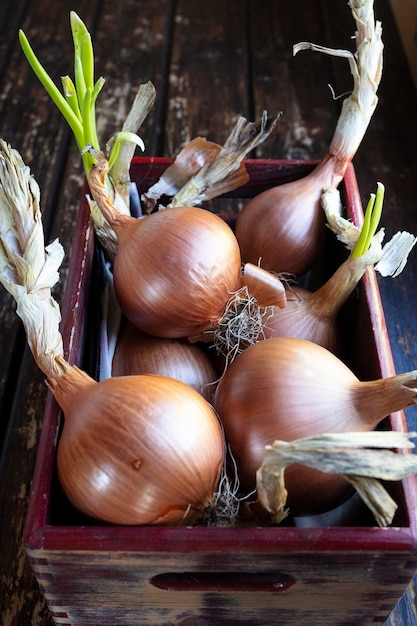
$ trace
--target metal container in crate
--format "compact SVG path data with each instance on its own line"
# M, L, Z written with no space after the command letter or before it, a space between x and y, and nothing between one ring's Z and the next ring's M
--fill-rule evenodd
M255 626L315 624L337 626L383 624L405 590L417 567L417 485L414 477L391 485L390 490L399 507L392 525L384 529L376 527L367 510L354 497L339 513L339 519L331 525L327 516L306 522L291 519L276 527L127 527L107 525L84 519L73 510L61 491L55 471L55 457L61 414L52 396L48 394L24 537L27 554L56 624L76 626L183 626L246 625ZM88 204L82 198L62 313L62 331L68 360L84 367L95 351L95 293L100 287L95 268L94 235L90 224ZM346 309L346 359L359 378L364 380L395 374L375 273L369 269ZM313 168L313 163L296 161L247 160L250 183L230 195L230 203L253 196L267 188L304 175ZM142 193L153 184L172 160L160 158L138 158L132 162L132 178ZM354 169L351 165L347 170L342 189L347 215L359 224L363 215ZM319 262L313 274L325 267L331 272L338 262L337 255L344 253L342 245L329 233L324 256L325 264ZM387 416L385 426L400 431L407 430L403 411ZM233 226L233 211L225 217Z

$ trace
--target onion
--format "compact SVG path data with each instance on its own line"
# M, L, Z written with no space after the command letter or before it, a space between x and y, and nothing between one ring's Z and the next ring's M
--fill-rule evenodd
M232 230L219 216L204 209L189 207L169 207L139 219L117 212L104 183L109 165L102 154L97 154L97 162L90 170L89 181L94 200L117 235L118 246L113 268L113 278L116 297L123 313L135 326L151 335L170 338L194 337L215 329L224 315L228 302L243 286L239 246ZM282 285L277 278L279 297L272 295L274 303L282 300Z
M152 374L109 378L98 383L77 368L73 367L60 376L49 378L47 383L64 412L65 420L57 451L57 467L59 479L67 497L77 509L90 516L115 524L189 524L199 517L210 503L217 486L223 462L224 448L222 432L217 418L212 408L199 393L179 381Z
M349 257L343 262L325 284L313 293L299 286L286 287L286 308L267 307L263 316L262 331L257 339L278 336L299 337L316 343L337 354L341 351L342 336L338 323L338 315L343 305L354 290L367 269L377 263L378 269L383 258L395 248L395 257L390 275L398 275L405 263L409 251L415 243L415 238L408 233L398 233L388 245L382 246L384 234L383 228L377 232L381 216L385 189L383 183L377 183L377 192L370 195L361 229L350 222L340 217L337 227L338 236L351 250ZM385 275L390 274L387 267ZM333 207L327 206L328 211Z
M335 176L333 171L338 161L329 155L326 160L314 169L307 177L269 189L256 196L246 204L237 217L235 233L239 243L243 260L255 264L260 263L264 269L280 273L289 272L298 276L305 273L311 266L323 248L325 229L325 219L320 204L322 189L332 184L337 185L343 176Z
M302 338L318 344L339 355L341 349L342 337L338 321L338 315L343 305L354 290L368 267L380 259L382 252L378 240L374 245L362 255L357 257L351 255L344 261L330 278L320 288L313 292L299 286L286 287L286 307L281 309L274 307L267 308L263 316L262 337L267 338L281 336Z
M381 216L385 189L383 183L378 183L376 193L371 193L361 229L343 218L339 218L338 235L351 250L349 257L343 262L325 284L313 293L299 286L284 287L280 307L272 305L257 311L259 326L251 325L252 335L244 334L241 327L235 340L228 331L226 344L227 348L225 353L229 355L235 341L235 354L259 340L277 336L299 337L316 343L337 354L342 350L342 336L338 323L338 315L342 307L357 285L368 267L380 262L387 248L382 248L383 230L377 231ZM257 274L261 269L247 262L245 266L244 280L250 285L251 268L256 269L257 283L251 291L259 290L260 279ZM215 346L222 348L218 332ZM267 287L271 273L265 272L266 278L265 282ZM411 237L410 245L415 243L415 238ZM332 207L328 206L326 210L326 215ZM247 342L241 340L242 334ZM269 301L273 301L268 293ZM258 298L262 304L264 299ZM273 282L274 291L277 288Z
M215 388L215 382L218 377L211 361L200 345L192 344L185 339L174 339L155 337L145 334L126 320L120 331L112 363L112 376L119 376L146 373L163 375L184 382L203 395L207 400L211 401Z
M177 338L195 334L215 327L222 316L231 294L241 287L241 262L238 244L230 227L218 216L204 209L189 207L166 208L139 219L119 213L114 208L104 186L107 164L106 160L100 160L90 170L90 189L99 207L117 235L118 246L113 268L114 288L119 305L128 320L143 331L155 336Z
M337 235L351 251L349 256L338 268L325 284L313 293L299 286L286 287L286 306L282 310L270 306L264 312L262 331L257 339L278 336L299 337L316 343L335 353L339 353L342 339L338 321L338 314L343 305L354 290L367 269L377 263L378 270L383 259L385 275L397 275L405 265L408 253L415 244L416 238L408 233L398 233L389 243L382 247L384 233L383 228L377 232L381 216L385 189L383 184L378 181L376 194L371 193L361 228L355 226L349 221L338 216L336 224L330 212L334 210L327 197L326 214L336 229ZM389 263L384 262L389 253ZM391 257L393 261L391 268Z
M275 307L267 308L263 315L262 333L258 336L258 340L281 336L302 338L322 346L336 354L340 354L343 337L338 324L337 315L339 308L336 304L321 298L324 293L320 290L313 292L299 286L293 286L287 289L287 307L281 311Z
M64 413L64 423L57 450L57 465L60 481L69 500L84 514L115 524L187 524L198 518L211 501L217 486L224 459L224 441L222 428L212 406L197 392L188 385L164 376L142 374L137 376L115 377L97 382L64 359L62 338L59 330L60 310L50 291L59 278L58 270L64 255L62 247L56 240L45 251L39 197L39 188L18 153L0 140L0 206L2 217L0 225L0 281L17 302L17 312L23 321L29 346L37 364L47 377L47 384Z
M299 338L280 337L263 340L241 353L229 367L220 381L215 393L214 406L223 424L227 441L235 458L242 489L246 492L254 490L256 472L261 465L265 447L278 439L288 441L329 432L371 431L391 412L413 405L417 398L417 371L388 378L365 382L359 381L352 371L339 359L323 347ZM315 513L327 510L338 504L348 496L346 483L342 478L295 465L286 470L285 482L288 492L288 503L293 514Z
M289 272L298 276L305 273L315 261L322 246L324 234L324 218L320 205L321 194L325 188L339 185L363 138L378 101L376 93L381 78L383 45L381 39L382 28L380 22L375 22L373 12L373 0L353 0L350 4L357 27L356 40L356 56L347 51L331 50L305 42L294 47L295 53L303 49L311 49L348 58L354 80L354 88L351 94L344 102L331 144L327 153L309 175L303 178L265 191L249 201L238 216L236 226L236 236L239 242L243 261L262 265L266 270L278 272Z

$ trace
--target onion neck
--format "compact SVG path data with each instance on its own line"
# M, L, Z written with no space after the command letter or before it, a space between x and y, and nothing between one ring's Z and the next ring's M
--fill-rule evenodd
M350 257L342 263L331 277L327 281L323 286L310 295L310 306L320 311L320 318L333 318L339 311L359 282L365 272L368 265L367 260L363 257L354 258Z
M349 98L343 102L341 113L336 126L332 141L329 148L329 153L337 159L338 165L337 171L343 176L348 165L353 159L362 141L376 106L377 100L375 95L375 102L366 107L360 106L357 100Z
M59 375L48 377L46 383L66 417L70 414L73 407L80 395L84 393L86 388L93 384L99 384L86 373L75 366L71 366L66 363L65 371Z
M380 21L375 21L373 8L374 0L352 0L351 4L352 12L357 28L355 36L356 44L356 52L354 56L351 52L335 51L327 51L334 56L343 56L348 59L354 83L353 89L349 97L344 100L329 151L343 165L352 161L363 139L378 102L377 92L382 75L383 59L382 27Z
M328 187L333 187L337 188L342 180L348 164L343 162L336 156L329 151L320 161L310 173L305 178L300 180L300 182L310 180L314 181L314 188L318 190L321 198L322 191Z
M355 390L357 407L361 415L366 421L366 425L370 428L374 428L388 415L393 412L405 409L414 405L417 403L417 369L410 372L374 381L358 382Z
M113 201L112 196L107 187L106 182L109 170L108 163L103 154L100 152L97 156L97 161L90 169L88 178L90 190L93 197L104 218L117 233L117 228L134 219L129 215L120 212L116 207Z

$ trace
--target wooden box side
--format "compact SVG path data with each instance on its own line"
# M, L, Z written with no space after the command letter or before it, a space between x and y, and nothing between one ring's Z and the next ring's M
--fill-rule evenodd
M56 624L76 626L145 626L192 625L206 626L221 625L263 626L280 623L289 626L312 623L322 626L383 624L408 584L416 563L402 552L382 556L375 553L353 552L348 554L335 551L331 554L315 553L276 553L254 552L249 562L244 552L234 554L213 552L139 553L43 551L31 551L32 564Z

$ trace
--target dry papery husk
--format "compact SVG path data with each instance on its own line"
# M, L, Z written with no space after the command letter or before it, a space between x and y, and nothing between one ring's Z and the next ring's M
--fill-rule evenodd
M266 447L263 462L256 475L257 502L268 512L272 523L280 523L291 511L286 510L287 491L285 487L285 469L292 464L301 464L320 471L340 475L353 486L372 513L379 527L385 527L391 524L398 507L379 480L388 481L398 481L417 473L417 456L408 453L414 446L410 439L417 436L417 433L403 433L388 431L334 433L300 439L288 442L278 440ZM402 449L402 452L393 452L392 448Z
M331 56L344 58L348 60L353 80L353 89L350 95L343 101L342 110L329 149L329 153L336 156L341 164L343 171L356 153L363 138L378 102L377 90L382 76L383 58L382 26L380 21L374 20L374 0L351 0L349 4L357 29L355 35L356 53L340 49L332 49L309 42L301 42L293 46L294 55L303 50L311 50L327 54Z
M191 141L179 152L171 166L167 168L159 180L142 195L142 201L148 214L152 212L164 196L171 199L166 206L198 206L205 202L242 186L250 179L243 161L244 157L257 146L266 140L274 129L281 115L281 111L275 116L268 117L265 110L261 118L256 122L249 122L242 116L238 118L223 147L202 137L196 137Z
M380 248L379 258L370 261L369 265L374 265L375 270L385 277L389 276L393 278L397 277L403 270L407 262L409 254L417 242L417 237L406 231L399 231L386 243L382 245L385 233L382 227L373 238L375 251ZM321 202L326 218L328 227L345 246L349 250L353 250L357 242L361 232L361 228L342 216L342 205L340 191L332 186L322 191Z
M68 367L63 360L63 348L61 336L59 332L60 312L58 305L52 296L52 289L59 279L58 271L64 256L63 248L57 240L45 248L40 203L40 191L37 183L17 151L0 138L0 231L2 235L0 246L0 281L16 301L17 307L16 311L24 325L29 345L39 368L52 376L62 374Z
M131 108L122 126L122 132L126 132L137 133L140 128L153 107L156 97L156 90L152 82L149 81L139 86ZM135 143L128 141L122 142L118 157L110 170L109 175L116 192L122 197L126 206L129 207L130 183L131 183L130 174L131 161L134 155L136 147ZM106 148L106 153L109 154L114 143L116 135L108 141Z
M130 196L131 190L130 167L136 147L135 143L125 140L121 145L118 157L110 170L107 182L115 204L120 212L130 214ZM153 106L156 98L156 91L152 81L140 85L138 89L130 110L122 126L122 132L137 133ZM91 215L97 237L103 246L109 259L113 261L117 250L117 236L93 200L87 196L90 208ZM106 146L106 153L109 154L116 138L114 135L108 142Z

